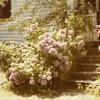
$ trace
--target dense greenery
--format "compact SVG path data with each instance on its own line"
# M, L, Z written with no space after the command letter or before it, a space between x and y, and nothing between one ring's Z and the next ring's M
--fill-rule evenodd
M0 5L5 6L6 1L9 1L7 0L0 0Z
M21 32L25 34L25 40L24 42L19 44L15 43L11 43L3 44L0 45L1 51L2 51L0 56L1 62L1 69L6 70L7 72L7 77L9 82L10 80L12 86L18 87L23 86L21 87L28 86L33 88L30 88L34 91L40 89L50 89L55 87L56 85L55 84L57 80L59 82L67 80L68 77L72 67L73 61L73 55L77 55L77 51L81 53L82 57L86 55L84 38L81 35L88 32L93 32L94 26L92 16L88 16L90 13L90 9L84 9L86 8L84 5L84 1L82 0L83 6L78 5L78 9L77 6L74 12L73 10L69 15L68 13L68 9L67 5L66 0L42 0L39 2L40 0L30 0L26 3L25 1L19 8L15 9L15 13L13 17L13 21L9 27L10 30L15 30L13 31ZM22 17L25 12L32 12L31 17L24 18ZM81 1L79 0L78 3L79 5ZM40 11L43 10L44 12Z
M37 22L36 24L31 24L25 28L24 28L26 35L26 39L29 41L26 41L23 43L18 44L9 42L11 43L9 44L7 43L6 45L10 47L11 51L11 53L10 58L11 58L10 63L10 69L8 65L7 66L7 74L8 80L12 82L14 86L24 86L25 84L28 86L32 86L33 88L32 87L33 92L35 87L36 90L40 89L56 88L55 82L58 80L60 82L65 80L69 77L69 73L71 70L73 61L72 63L73 54L74 55L76 55L78 50L84 57L86 54L84 46L85 46L85 43L82 37L80 36L74 36L74 32L71 30L64 29L60 29L57 31L53 31L39 27L38 26ZM6 68L1 66L2 70ZM6 57L6 60L10 59L8 58Z

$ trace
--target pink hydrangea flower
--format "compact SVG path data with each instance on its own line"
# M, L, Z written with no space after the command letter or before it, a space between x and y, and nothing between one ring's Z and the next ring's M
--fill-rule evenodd
M58 34L66 34L66 28L64 29L59 29Z
M69 58L68 56L63 56L63 60L64 62L68 62Z
M15 73L11 73L10 77L9 75L9 80L11 81L16 85L20 85L25 83L25 80L18 80L19 74L18 72L13 72Z
M12 73L9 77L9 80L12 81L13 81L13 75Z
M52 36L52 33L46 32L48 33L45 33L43 34L44 38L47 38Z
M67 31L69 32L69 35L74 36L74 31L72 30Z
M53 61L54 66L57 67L61 64L60 63L58 60L54 60L56 61Z
M52 74L49 70L46 74L49 76L53 75Z
M62 60L63 59L63 55L64 54L60 53L57 55L59 60Z
M77 45L78 50L81 50L85 45L85 43L82 39L79 43L78 41L78 47Z
M66 61L65 64L67 66L69 66L69 61Z
M59 74L56 70L53 74L53 75L55 78L59 76Z
M48 47L50 45L47 43L42 44L45 46L43 47Z
M58 34L57 37L59 39L65 39L66 38L66 34Z
M64 71L65 70L63 65L62 64L59 68L63 73Z
M47 80L46 79L42 79L41 81L41 85L44 86L48 85L47 84Z
M66 49L67 45L67 43L66 42L62 42L61 44L60 42L60 47Z
M9 78L9 80L11 80L15 81L19 75L19 73L18 72L14 72L13 74L12 72Z
M46 47L42 49L41 50L42 53L47 53L48 52L48 48Z
M58 54L57 50L55 48L51 48L49 51L49 54L56 55Z
M34 80L34 77L30 77L30 80Z
M69 46L72 48L76 47L75 46L75 43L74 42L70 42Z
M11 67L10 67L8 71L10 74L16 71L15 68Z
M79 43L79 41L83 40L83 37L81 36L76 36L76 39Z
M45 38L44 41L44 43L49 43L49 42L51 38Z
M82 40L77 44L84 46L85 46L85 44L84 40Z
M38 60L34 57L32 57L32 61L31 59L32 63L36 63L37 61Z
M78 50L80 50L84 47L82 45L78 44L77 47Z
M31 34L33 31L33 30L30 26L27 31L27 32Z
M31 23L30 28L32 28L32 30L36 29L38 27L38 23L34 23L36 24L32 24Z
M50 81L52 78L52 76L47 76L47 80Z
M15 85L21 85L21 82L16 80L15 82L14 80Z
M54 47L58 46L57 42L56 41L52 43L53 48Z
M42 74L38 74L39 78L43 77L42 76Z
M32 20L32 18L33 17L29 16L28 15L27 20Z
M41 78L42 80L43 78L43 80L47 78L46 75L42 75Z
M25 81L16 80L14 81L15 85L21 85L25 83Z
M29 82L30 85L35 85L35 83L34 79L31 79Z

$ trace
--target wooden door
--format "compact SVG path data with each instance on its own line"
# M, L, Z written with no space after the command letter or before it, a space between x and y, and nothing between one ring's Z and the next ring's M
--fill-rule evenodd
M4 7L0 6L0 18L7 18L11 16L11 11L10 13L11 7L11 0L7 0L9 1L5 2L5 6Z

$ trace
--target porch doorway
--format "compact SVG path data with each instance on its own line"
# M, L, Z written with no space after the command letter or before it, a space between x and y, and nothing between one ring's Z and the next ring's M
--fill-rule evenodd
M0 4L0 18L7 18L11 16L11 11L10 13L11 7L11 0L9 0L5 2L5 6L3 8Z

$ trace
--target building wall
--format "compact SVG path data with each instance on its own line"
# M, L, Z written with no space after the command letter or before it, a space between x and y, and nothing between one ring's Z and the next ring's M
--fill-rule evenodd
M24 1L28 1L26 0L11 0L11 4L12 14L14 13L13 10L14 9L20 6L23 2Z

